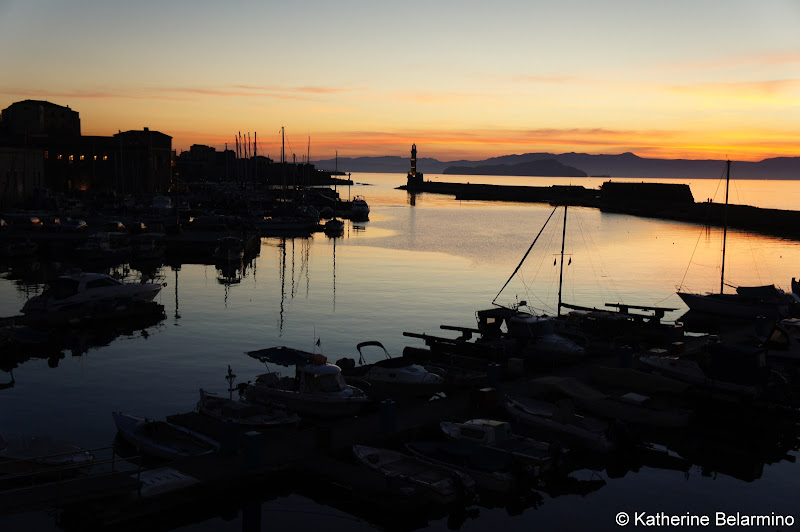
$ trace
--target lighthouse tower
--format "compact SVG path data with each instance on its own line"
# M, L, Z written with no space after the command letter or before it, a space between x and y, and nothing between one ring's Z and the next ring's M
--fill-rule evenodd
M411 166L407 176L407 188L413 188L417 186L422 185L423 181L423 174L416 171L417 153L416 144L412 144L411 153L411 158L410 160Z

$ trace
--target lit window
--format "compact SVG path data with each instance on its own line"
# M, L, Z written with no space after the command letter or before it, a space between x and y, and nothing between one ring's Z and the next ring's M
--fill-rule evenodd
M74 161L74 155L69 155L69 161L72 162Z
M80 158L81 162L82 161L84 160L84 156L82 153L79 158Z
M63 156L62 154L58 154L57 157L58 160L61 160Z
M96 162L97 159L97 156L95 155L94 154L93 158Z
M104 154L103 159L105 162L108 158L108 156L106 155L105 156Z

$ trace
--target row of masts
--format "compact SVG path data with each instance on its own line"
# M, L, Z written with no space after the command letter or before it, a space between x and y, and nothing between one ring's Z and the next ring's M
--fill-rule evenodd
M251 182L258 183L258 149L257 132L253 133L252 141L249 132L243 134L239 131L234 139L235 155L234 171L236 181L240 183ZM284 189L287 187L285 143L285 127L281 126L281 142L280 163L282 167L282 185ZM306 165L303 171L304 182L308 180L310 169L310 135L307 144ZM297 167L297 157L293 152L293 165ZM226 164L226 179L230 178L227 174L228 168ZM225 143L225 150L228 151L228 143Z

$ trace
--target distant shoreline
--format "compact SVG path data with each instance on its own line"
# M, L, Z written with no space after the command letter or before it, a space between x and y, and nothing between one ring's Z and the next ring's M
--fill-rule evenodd
M614 178L661 179L680 179L687 180L720 178L724 174L725 160L651 159L637 156L631 152L613 155L595 155L583 153L530 153L518 155L508 155L476 161L440 161L436 159L423 157L416 160L416 169L426 174L448 174L448 170L457 167L474 169L468 175L499 176L508 174L502 172L515 169L511 177L538 177L527 173L517 173L516 169L523 172L527 164L549 160L553 160L563 165L575 168L589 176L610 176ZM732 161L731 177L737 179L782 180L787 179L800 180L800 157L777 157L755 162L743 161ZM402 156L346 158L313 161L316 167L345 168L350 172L397 173L405 174L409 169L409 160Z

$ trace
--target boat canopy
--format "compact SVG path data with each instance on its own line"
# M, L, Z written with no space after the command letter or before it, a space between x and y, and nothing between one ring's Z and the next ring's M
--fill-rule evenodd
M246 352L247 355L260 361L266 363L272 363L284 366L298 365L307 364L311 361L312 353L284 346L278 346Z
M308 364L304 365L298 365L296 371L306 373L317 375L333 375L340 374L341 370L339 366L332 364Z
M780 291L773 285L767 285L763 286L753 286L749 287L741 286L736 288L737 294L745 298L758 299L769 299L780 295Z

